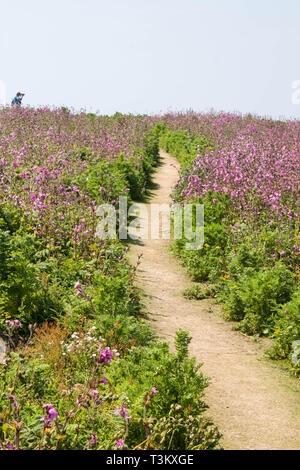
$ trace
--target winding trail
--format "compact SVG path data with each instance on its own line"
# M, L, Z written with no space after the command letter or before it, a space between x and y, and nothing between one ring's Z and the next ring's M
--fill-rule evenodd
M177 329L182 328L189 330L193 338L190 347L190 354L196 357L197 361L204 364L202 370L211 380L211 384L206 391L206 401L210 408L208 412L223 435L222 444L225 449L300 449L300 391L299 382L270 362L263 359L265 345L263 341L255 342L232 329L232 324L224 321L221 315L221 308L213 300L191 301L185 299L180 295L185 288L191 286L191 282L186 272L175 258L168 252L169 242L165 240L153 240L149 239L133 244L130 251L129 259L134 263L138 254L143 254L142 262L138 270L137 284L143 289L149 316L149 323L160 338L170 341L172 349L174 336ZM157 188L153 193L151 203L169 203L171 190L178 178L179 164L176 159L161 151L161 164L155 176L154 182ZM141 216L141 227L144 220Z

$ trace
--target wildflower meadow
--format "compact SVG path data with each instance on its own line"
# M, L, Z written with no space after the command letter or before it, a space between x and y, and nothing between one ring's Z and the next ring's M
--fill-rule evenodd
M100 239L97 232L99 206L113 204L118 223L118 198L125 195L130 202L147 200L152 184L152 179L160 164L159 149L164 149L180 161L181 173L171 196L177 204L204 204L204 244L195 250L185 250L186 238L172 241L172 249L196 284L183 295L191 299L213 298L222 305L225 319L236 322L234 327L246 335L273 339L267 353L270 358L283 361L294 376L300 372L299 207L300 121L275 121L248 115L223 114L171 113L160 116L126 115L100 116L83 112L75 114L66 108L7 108L0 109L0 333L6 345L5 357L0 365L0 450L140 450L165 449L208 450L219 449L221 434L210 418L205 396L209 381L194 358L189 357L190 334L181 328L177 331L174 352L170 352L168 343L157 340L147 321L143 295L136 283L136 272L142 260L138 257L134 266L128 262L129 240Z
M76 115L65 109L19 109L3 108L0 113L0 180L1 192L0 217L0 331L7 345L6 355L0 367L0 446L2 450L123 449L213 449L219 446L220 433L204 414L207 407L202 394L209 383L194 360L188 357L189 334L178 330L175 354L171 354L166 343L157 341L144 319L145 311L140 293L134 283L137 266L131 266L127 260L128 245L119 240L101 240L97 234L97 208L108 202L114 205L118 215L117 197L126 195L131 200L144 200L158 161L159 133L154 119L147 116L98 116L82 113Z
M170 114L163 117L160 144L164 149L177 157L182 165L181 175L173 194L174 200L183 204L201 202L205 205L205 242L201 249L190 252L184 249L184 239L177 242L173 248L195 281L206 283L202 289L198 284L186 294L192 298L214 297L223 304L225 318L237 322L236 328L249 335L270 337L274 339L273 344L268 353L271 358L287 360L294 372L299 373L300 360L299 351L300 327L299 256L300 250L299 217L300 171L300 121L277 121L248 115L244 116L229 114L198 114L190 112L185 114Z

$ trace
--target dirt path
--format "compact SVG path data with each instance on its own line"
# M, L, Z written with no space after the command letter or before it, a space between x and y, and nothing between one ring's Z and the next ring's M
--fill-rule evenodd
M300 390L298 381L268 362L261 360L264 348L262 342L258 343L232 330L232 324L225 322L220 315L220 307L212 301L205 300L197 302L184 299L180 294L191 282L184 270L168 251L169 242L164 240L146 240L138 244L133 245L130 251L130 259L134 262L139 252L143 254L142 262L138 274L138 282L144 291L147 305L150 315L149 322L158 336L172 343L176 330L180 328L188 329L193 337L190 349L191 355L195 356L199 362L203 362L203 372L211 378L211 384L206 393L206 400L210 407L208 414L212 417L224 436L222 443L225 449L300 449ZM169 194L178 177L179 164L174 158L161 151L162 163L154 179L158 189L154 191L151 203L170 203Z
M5 360L5 356L6 346L3 340L0 337L0 364L3 364Z

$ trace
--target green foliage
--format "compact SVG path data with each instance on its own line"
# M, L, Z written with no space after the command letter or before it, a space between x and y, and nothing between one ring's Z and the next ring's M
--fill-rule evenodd
M73 184L77 184L80 189L83 189L88 192L89 196L100 203L101 200L109 202L119 197L119 195L125 195L125 190L130 186L127 178L125 169L127 165L127 162L122 163L124 158L121 155L118 162L115 161L111 162L100 161L92 165L87 166L84 172L73 180ZM102 187L106 189L102 193L100 189Z
M180 362L188 358L188 348L192 338L190 336L188 331L181 329L177 331L175 339L175 346L177 353L177 357Z
M207 407L201 399L204 390L208 385L207 379L199 371L201 366L197 366L194 359L188 359L188 345L191 339L186 331L178 330L175 341L177 354L173 355L168 352L168 346L164 343L153 344L150 348L135 348L131 349L126 359L119 361L115 368L111 370L110 380L115 380L116 389L121 397L124 393L132 415L141 417L129 427L128 443L143 442L145 438L142 418L146 410L147 416L147 422L149 426L151 447L169 449L175 449L188 445L191 429L187 424L193 421L196 431L193 442L193 446L200 445L202 449L215 448L220 438L219 434L209 421L202 416ZM149 390L152 385L158 390L153 399L146 408L144 406L144 390ZM180 417L177 414L180 409ZM176 420L180 419L180 424Z
M189 450L213 450L217 448L220 438L220 434L210 421L201 416L186 416L182 407L176 403L176 405L172 404L168 416L160 419L151 429L153 433L152 443L154 442L156 448L162 448L162 447L173 450L180 450L184 449Z
M185 289L184 293L183 291L183 296L188 299L191 300L202 300L207 298L214 297L215 293L213 288L206 287L204 288L203 286L196 284L189 288Z
M203 154L206 150L210 148L211 145L207 138L195 136L186 131L171 131L161 128L160 144L163 149L167 152L177 157L180 162L184 167L190 165L194 159L198 154Z
M176 339L177 354L170 354L167 343L156 343L148 341L146 346L133 346L119 357L115 356L111 364L94 369L95 359L92 361L92 352L97 350L101 344L105 344L102 331L90 324L88 329L68 340L60 341L56 334L61 330L48 330L48 336L38 338L44 345L43 353L36 356L38 349L30 351L26 359L21 354L13 353L7 367L0 372L0 414L2 421L2 430L0 427L0 439L14 443L14 428L8 424L12 418L5 391L12 381L15 381L14 395L18 397L19 416L22 420L19 441L22 449L36 449L40 446L44 449L84 449L89 447L90 435L97 430L97 449L110 449L127 433L126 446L130 449L137 447L141 449L196 449L201 450L217 448L221 436L213 425L203 414L207 407L202 400L204 391L208 383L194 360L188 358L188 345L191 339L186 331L178 331ZM43 424L39 419L45 414L42 403L52 403L58 412L58 418L50 428L50 432L42 434ZM96 406L91 397L82 402L84 406L76 408L76 412L69 414L75 405L76 400L83 400L84 390L88 390L91 383L93 387L97 387L101 397L101 406ZM128 430L124 419L114 416L114 409L121 404L125 405L131 417ZM94 385L104 374L107 379L108 385ZM58 354L56 361L51 365L51 354ZM65 427L62 427L66 416L70 416ZM112 348L117 346L112 339ZM151 393L154 387L155 393Z
M96 323L97 327L103 332L103 336L109 344L113 343L123 350L126 350L132 346L145 346L149 344L152 339L153 335L148 325L142 320L130 316L126 317L123 312L123 315L113 317L108 314L104 314L97 318Z
M295 368L295 372L300 372L300 369L297 357L298 351L298 347L296 344L300 337L300 288L293 295L290 301L280 307L275 322L273 335L274 341L272 347L268 352L268 354L271 358L278 359L284 359L289 358L293 367ZM296 346L295 351L293 345Z
M229 319L241 321L239 328L242 331L249 334L268 334L273 331L279 306L289 301L292 293L295 288L295 280L293 274L281 263L278 261L272 269L262 269L255 271L250 268L248 272L236 279L229 279L221 294L223 299L226 311Z
M207 194L206 198L196 198L192 200L193 204L204 204L204 244L196 250L186 250L186 239L175 240L173 246L175 254L180 257L184 265L186 266L194 281L201 282L209 280L215 282L219 280L222 275L224 268L224 259L229 237L228 231L224 223L224 220L228 213L229 209L229 202L228 195L221 195L215 192ZM195 230L195 218L193 212L193 221L192 219L193 230ZM180 202L180 198L175 196L175 201Z
M88 192L90 197L99 202L103 201L110 202L113 200L117 201L119 196L126 195L128 189L131 200L139 201L144 199L147 186L150 182L154 169L158 162L159 147L158 142L157 131L155 127L152 131L146 134L143 148L134 148L134 157L128 158L121 154L116 160L110 161L101 160L91 161L80 175L73 179L72 184L77 186L81 189ZM76 157L85 160L88 153L88 149L81 149L76 153Z
M296 367L300 368L300 340L298 340L292 343L292 347L293 353L291 359L292 364Z
M95 282L94 301L95 308L98 315L109 314L113 317L124 314L134 313L134 305L132 301L132 293L130 289L128 289L128 276L124 273L120 275L115 275L114 277L101 275Z
M24 231L14 219L19 217L17 213L13 217L11 212L7 212L2 208L0 223L0 257L1 261L0 278L0 321L9 318L13 318L17 317L26 324L40 321L51 320L61 313L63 308L61 303L57 297L55 290L46 283L45 272L48 266L44 262L36 260L36 255L39 248L34 236ZM9 227L10 231L4 229Z

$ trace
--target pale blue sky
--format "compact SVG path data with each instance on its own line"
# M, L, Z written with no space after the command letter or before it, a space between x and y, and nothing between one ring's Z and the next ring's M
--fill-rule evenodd
M0 79L7 84L7 97L9 102L17 90L25 92L24 104L39 105L65 105L78 109L83 108L107 114L117 112L150 113L191 109L198 111L217 110L249 112L276 117L280 116L300 118L300 105L291 104L292 82L300 79L300 0L65 0L0 0L1 11L0 46Z

